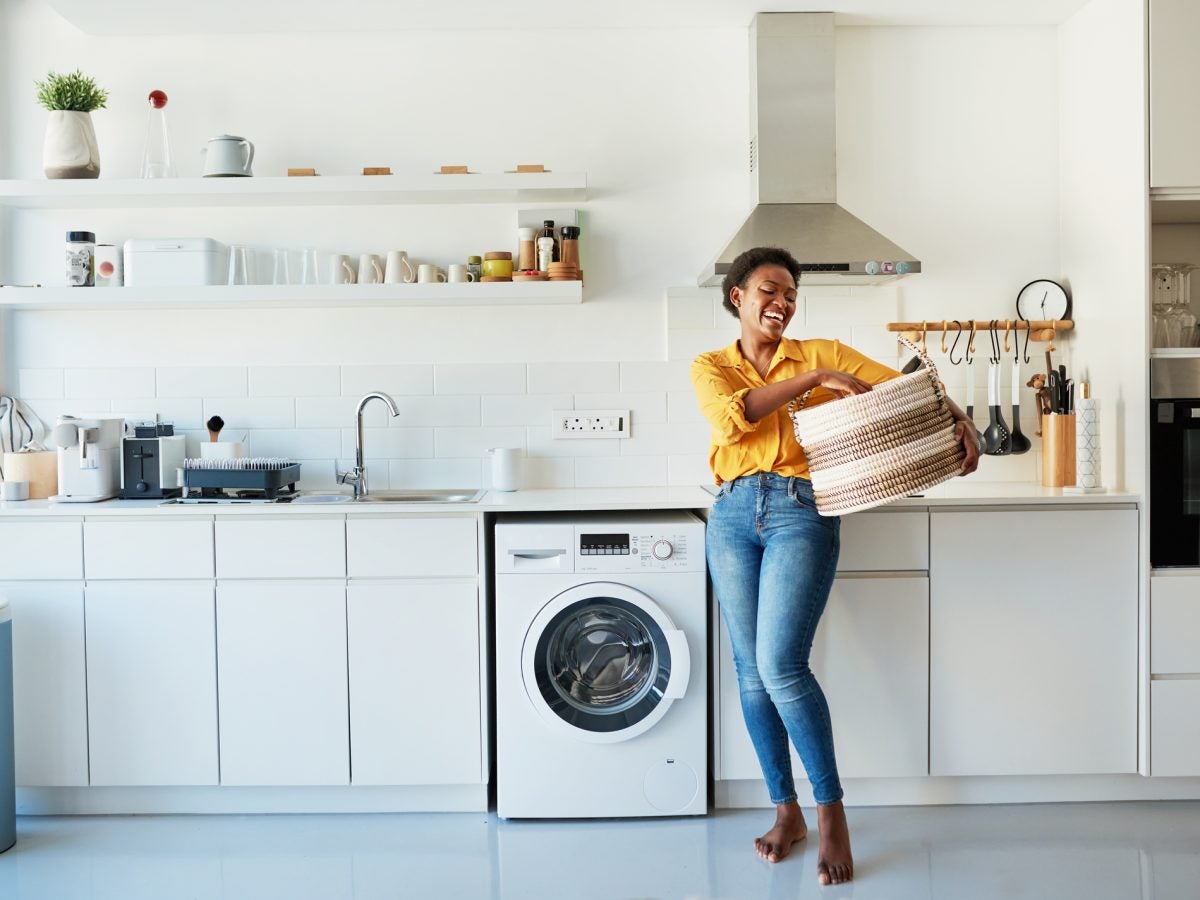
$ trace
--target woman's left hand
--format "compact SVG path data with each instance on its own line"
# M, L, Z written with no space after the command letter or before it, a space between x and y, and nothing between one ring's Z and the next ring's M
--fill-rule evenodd
M965 476L977 470L980 454L980 448L974 423L963 417L957 419L955 424L954 437L963 444L966 454L962 467L961 475Z

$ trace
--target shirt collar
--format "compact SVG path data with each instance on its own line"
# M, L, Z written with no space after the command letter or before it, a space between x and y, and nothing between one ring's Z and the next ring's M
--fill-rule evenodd
M725 348L716 355L715 360L718 366L741 369L742 364L746 361L740 349L739 341L735 340L732 344ZM775 359L786 358L803 362L805 357L801 347L802 342L782 337Z

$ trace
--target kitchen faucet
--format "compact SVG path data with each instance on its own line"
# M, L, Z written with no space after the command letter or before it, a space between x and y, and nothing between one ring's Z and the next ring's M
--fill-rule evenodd
M338 473L338 479L339 483L352 485L355 500L368 496L368 487L363 447L363 411L368 402L374 399L381 400L387 404L393 417L399 416L399 410L395 401L387 394L380 392L371 392L364 396L358 403L356 414L356 442L355 465L351 471Z

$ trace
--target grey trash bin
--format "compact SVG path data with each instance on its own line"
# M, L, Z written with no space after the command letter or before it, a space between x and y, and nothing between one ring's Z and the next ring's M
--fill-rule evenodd
M10 848L16 843L13 686L12 644L12 625L8 601L0 595L0 853Z

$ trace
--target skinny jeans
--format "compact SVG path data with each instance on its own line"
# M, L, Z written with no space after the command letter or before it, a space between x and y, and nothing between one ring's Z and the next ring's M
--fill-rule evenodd
M789 737L804 765L817 805L834 804L844 796L836 765L830 714L826 699L808 663L816 629L830 594L840 548L840 518L819 516L808 479L759 472L722 483L710 515L706 535L707 564L733 651L743 715L773 803L777 805L797 800L788 744Z

